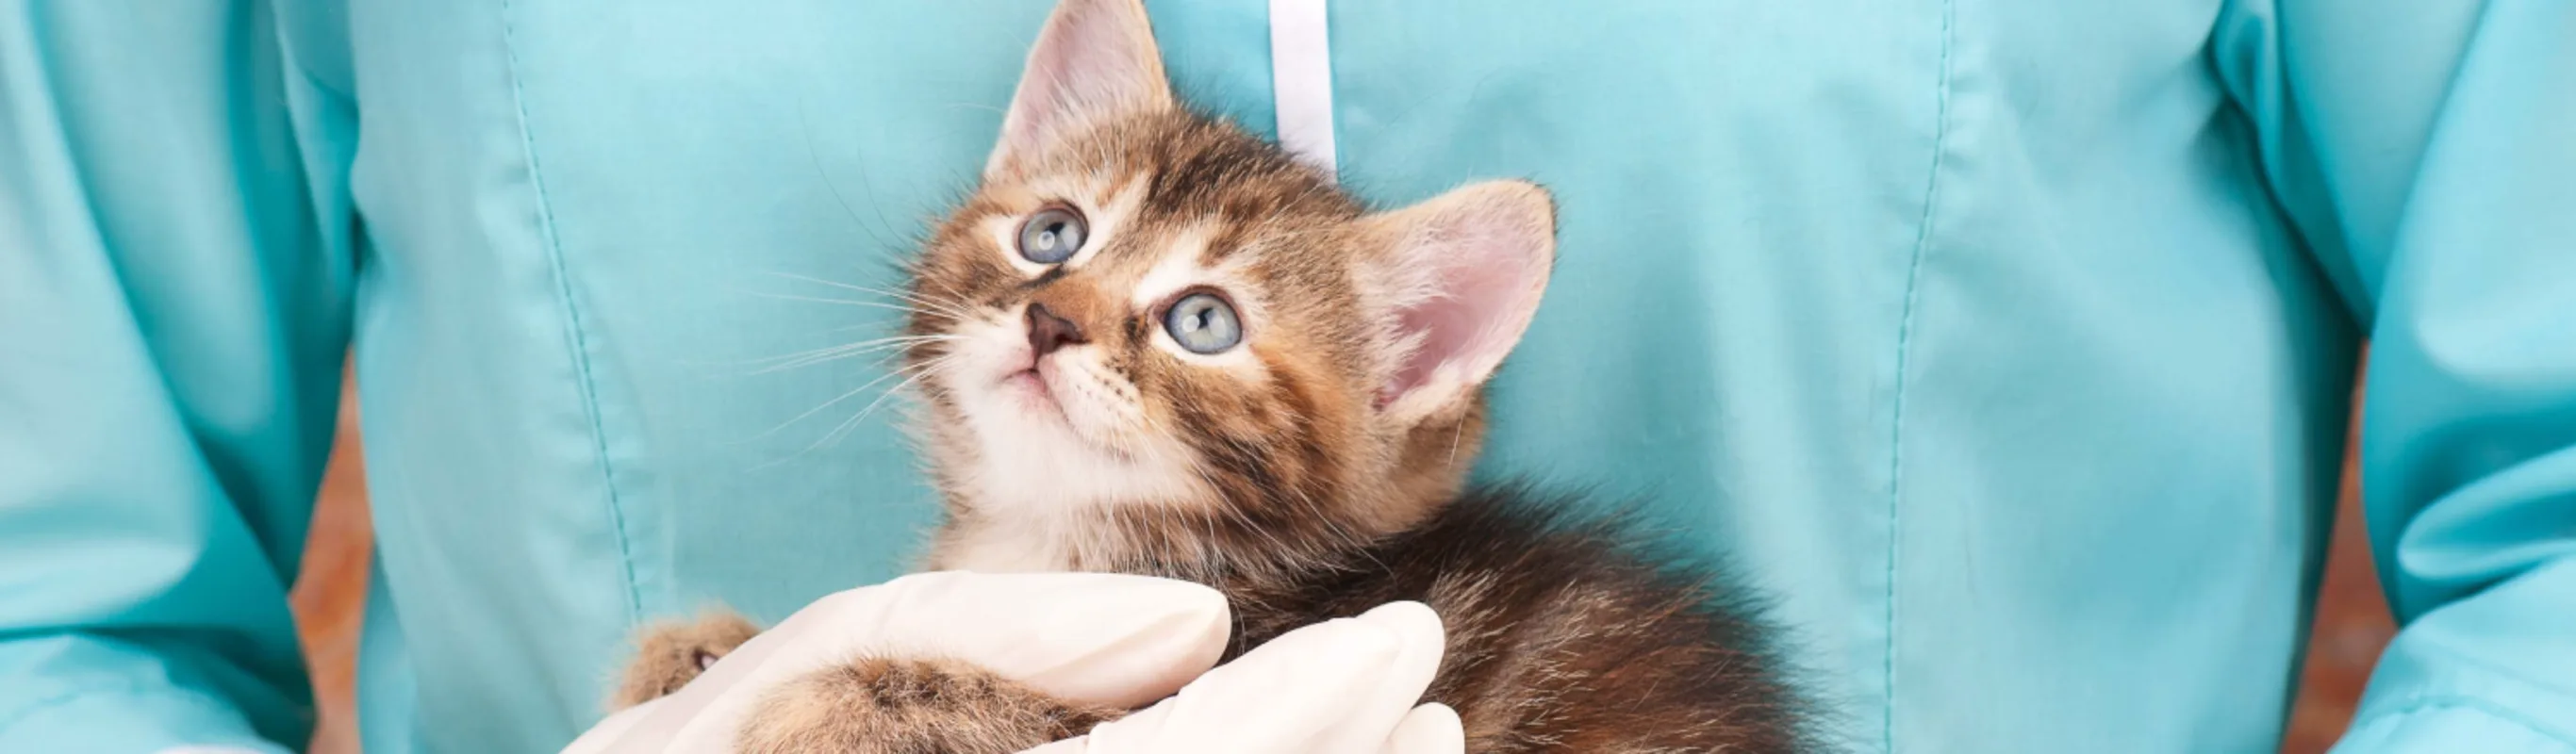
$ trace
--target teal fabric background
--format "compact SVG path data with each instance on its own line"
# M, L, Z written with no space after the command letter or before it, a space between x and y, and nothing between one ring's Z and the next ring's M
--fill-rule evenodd
M1536 325L1495 386L1496 430L1482 474L1530 476L1639 499L1768 592L1850 749L1916 752L2265 752L2278 738L2324 541L2357 342L2374 342L2363 452L2370 532L2402 623L2344 752L2576 752L2576 211L2576 10L2561 2L2192 0L2080 5L2013 0L1559 3L1334 3L1331 30L1342 179L1388 207L1479 177L1533 177L1561 199L1561 263ZM720 600L773 619L819 595L902 572L936 510L888 406L846 425L892 381L865 359L763 373L761 360L882 334L895 314L825 282L885 288L927 218L971 186L1047 3L1031 0L923 3L318 0L170 3L0 2L0 750L100 750L302 741L310 707L285 608L346 352L354 345L379 550L361 663L361 723L370 753L551 750L590 723L635 623ZM1266 2L1149 2L1184 96L1260 132L1271 128Z

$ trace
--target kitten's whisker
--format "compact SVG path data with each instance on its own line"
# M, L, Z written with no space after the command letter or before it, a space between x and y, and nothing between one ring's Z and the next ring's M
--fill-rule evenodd
M868 307L904 312L908 314L919 311L911 306L885 302L796 295L754 292L753 295L769 298L784 300Z
M832 432L825 435L823 439L817 441L817 448L823 444L837 442L837 438L853 430L861 424L890 398L901 393L908 387L929 375L930 371L926 367L916 369L898 370L897 375L906 371L916 372L901 382L883 392L857 414L846 420Z
M911 343L963 339L962 336L934 334L930 335L894 335L834 345L791 354L749 360L749 363L759 363L777 360L787 359L857 347L866 347L890 344L907 344Z
M839 350L834 352L809 356L750 369L743 373L745 377L788 371L848 359L855 358L890 350L898 354L902 353L901 346L886 346L872 348ZM876 366L884 363L881 358L870 366Z
M899 369L882 375L839 395L780 424L749 439L756 440L769 436L828 408L849 399L870 388L903 374L906 370Z
M1008 115L1003 108L987 104L968 102L949 102L942 106L951 109L967 109L985 111L1000 115Z
M800 96L796 101L801 141L809 157L809 163L853 224L869 235L878 245L878 254L893 261L888 249L899 248L906 245L892 242L889 236L895 233L892 223L885 218L881 208L876 206L873 186L866 172L863 154L859 155L858 167L871 207L883 229L872 228L860 217L824 167L814 143L812 126L805 99Z
M851 284L801 274L773 271L767 271L763 273L775 277L819 284L833 287L865 292L878 292L874 289Z
M825 331L827 334L847 332L855 330L870 329L879 329L891 326L900 326L901 320L885 321L840 327Z
M749 376L766 374L791 370L847 359L860 357L885 350L901 348L901 345L861 349L854 349L807 357L797 360L756 369L745 374Z
M787 356L759 360L745 366L758 366L749 375L766 374L885 351L893 351L899 355L905 350L921 344L960 339L953 336L906 336L899 338L885 339L825 348Z
M862 412L838 424L820 439L791 455L754 466L751 471L760 471L796 460L835 441L841 436L854 429L881 403L888 397L932 374L954 356L948 356L916 364L911 364L887 373L833 399L750 439L754 440L777 432L833 405L837 404L893 377L909 374L907 378L886 390Z
M861 287L859 290L904 300L929 309L934 312L945 314L961 319L972 318L974 313L968 303L960 299L935 297L930 295L893 290L867 288Z
M963 305L966 300L952 296L934 296L920 292L841 283L813 278L804 278L812 281L856 291L870 293L925 303L939 303L953 305Z
M779 272L768 272L772 276L818 284L858 292L886 296L906 301L942 313L963 318L968 314L961 306L962 302L933 299L929 297L900 291L876 288L834 281L810 276Z

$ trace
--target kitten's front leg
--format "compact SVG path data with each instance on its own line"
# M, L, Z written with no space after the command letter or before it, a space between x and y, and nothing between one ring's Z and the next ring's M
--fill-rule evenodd
M1093 727L1125 712L1064 702L968 663L941 659L864 658L811 673L767 692L741 730L738 749L746 754L833 752L845 754L1007 754L1088 732Z

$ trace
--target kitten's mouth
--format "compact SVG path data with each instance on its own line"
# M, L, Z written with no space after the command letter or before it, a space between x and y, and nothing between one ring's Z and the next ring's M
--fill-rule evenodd
M1035 367L1023 369L1006 376L1002 381L1005 387L1028 391L1052 401L1052 394Z
M1023 403L1022 407L1030 413L1050 417L1070 425L1069 417L1045 378L1040 373L1038 367L1034 365L1008 375L1001 381L1001 388L1010 392Z

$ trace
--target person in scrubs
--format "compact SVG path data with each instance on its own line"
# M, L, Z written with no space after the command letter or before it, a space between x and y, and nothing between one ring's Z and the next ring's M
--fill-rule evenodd
M2138 0L1669 0L1664 2L1155 0L1147 4L1181 95L1311 158L1366 200L1397 206L1480 177L1540 180L1561 203L1560 263L1537 321L1494 389L1495 431L1482 469L1633 496L1768 595L1842 742L1884 752L2266 752L2277 746L2330 525L2366 526L2400 630L2339 752L2576 753L2576 4L2546 0ZM377 539L357 685L369 753L555 751L591 727L634 627L720 601L774 621L823 596L899 575L938 511L890 409L863 413L893 381L869 357L774 369L781 358L892 332L887 289L928 218L973 184L1048 1L579 3L556 0L10 0L0 3L0 752L301 747L313 710L287 607L343 374L354 361ZM2358 360L2367 340L2361 521L2330 521Z

